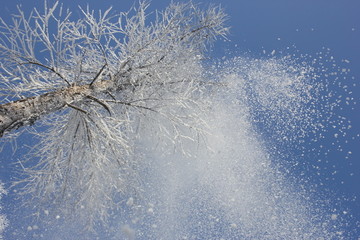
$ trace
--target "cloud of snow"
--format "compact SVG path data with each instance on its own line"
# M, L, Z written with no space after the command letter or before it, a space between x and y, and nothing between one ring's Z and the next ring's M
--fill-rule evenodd
M143 163L140 172L143 183L139 196L130 196L131 208L118 221L128 221L136 230L136 239L326 239L341 238L343 230L341 221L329 213L329 207L311 192L311 187L296 183L297 175L282 165L279 159L284 157L281 150L275 150L277 146L290 148L295 144L312 138L326 126L316 121L324 111L315 104L327 105L327 101L319 102L324 86L318 82L312 68L304 64L297 64L289 57L258 60L245 58L236 58L226 61L209 73L212 80L226 85L211 95L203 117L206 121L207 133L199 136L199 142L183 141L182 149L192 154L185 155L170 147L166 140L154 143L150 125L145 127L139 138L138 158L142 158ZM288 158L289 162L298 160Z

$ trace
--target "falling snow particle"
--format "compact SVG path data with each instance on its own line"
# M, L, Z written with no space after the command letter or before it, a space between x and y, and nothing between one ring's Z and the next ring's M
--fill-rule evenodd
M126 203L126 205L131 206L134 204L134 200L131 196Z
M134 229L133 229L128 225L123 225L121 228L122 233L127 237L127 239L131 240L135 239L135 233Z

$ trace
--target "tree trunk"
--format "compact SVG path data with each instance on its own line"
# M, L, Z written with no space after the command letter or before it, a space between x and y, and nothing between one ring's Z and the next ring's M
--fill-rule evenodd
M65 107L70 106L75 103L80 102L87 98L94 96L98 93L108 91L112 86L112 81L108 80L101 80L103 81L98 81L93 84L80 85L76 85L61 89L41 95L27 98L0 105L0 137L9 132L25 125L31 125L42 116L55 112Z

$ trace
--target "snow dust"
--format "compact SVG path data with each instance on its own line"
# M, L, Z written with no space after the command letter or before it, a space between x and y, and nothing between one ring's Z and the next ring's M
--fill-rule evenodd
M330 98L324 95L328 90L329 82L323 82L316 69L303 62L299 63L289 56L254 59L237 57L225 61L207 70L209 81L225 86L210 92L210 104L204 106L203 119L206 119L206 134L202 134L197 141L183 141L181 149L190 154L182 154L166 140L153 141L154 137L150 126L145 126L139 138L139 157L144 158L140 173L143 184L139 196L130 196L126 203L129 209L113 219L122 226L130 227L136 234L136 239L345 239L343 215L330 211L330 207L320 194L314 193L316 186L311 186L311 177L298 172L291 172L289 165L296 163L300 159L288 159L295 156L283 149L297 149L303 156L316 150L306 150L307 141L314 142L321 141L321 134L325 133L329 123L341 125L337 123L331 111L335 106Z

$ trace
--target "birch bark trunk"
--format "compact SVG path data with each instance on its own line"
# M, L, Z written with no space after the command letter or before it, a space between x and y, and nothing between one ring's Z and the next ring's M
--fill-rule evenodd
M76 85L61 89L41 95L27 98L4 104L0 104L0 137L13 130L20 128L21 126L30 125L43 116L52 113L76 103L80 102L99 93L104 92L112 88L113 81L109 80L101 80L103 81L98 81L91 85L91 84L82 85L78 86Z

